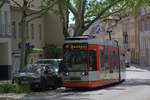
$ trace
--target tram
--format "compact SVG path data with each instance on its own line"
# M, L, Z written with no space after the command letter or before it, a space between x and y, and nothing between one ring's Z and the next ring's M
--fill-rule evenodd
M63 46L64 50L63 49L64 55L64 63L62 75L63 85L65 87L73 88L80 87L87 87L89 88L98 87L115 83L125 80L125 67L122 62L120 58L121 57L120 52L120 50L117 42L116 41L106 40L99 38L93 38L84 36L84 37L67 38Z

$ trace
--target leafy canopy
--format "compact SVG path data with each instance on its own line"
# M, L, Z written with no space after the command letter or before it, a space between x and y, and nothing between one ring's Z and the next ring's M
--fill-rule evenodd
M57 7L58 6L61 6L61 9L63 9L67 10L72 13L73 13L74 18L73 19L75 20L76 30L82 30L81 33L86 30L86 29L90 27L90 25L94 23L96 21L100 19L103 20L107 20L110 15L114 15L115 14L120 18L125 15L132 15L137 16L139 15L139 11L141 7L146 7L150 5L150 0L41 0L45 2L46 2L44 6L46 6L50 4L48 3L56 2ZM59 12L62 10L59 10L55 9L55 13L56 11L59 16L60 13L60 18L66 18L62 16L62 13Z

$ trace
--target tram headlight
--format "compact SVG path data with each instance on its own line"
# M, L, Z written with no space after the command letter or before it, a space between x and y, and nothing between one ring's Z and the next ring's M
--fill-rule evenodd
M67 76L70 74L67 72L65 72L64 75Z
M85 74L85 72L80 73L82 74L83 77Z
M84 76L88 75L88 72L82 72L81 74Z

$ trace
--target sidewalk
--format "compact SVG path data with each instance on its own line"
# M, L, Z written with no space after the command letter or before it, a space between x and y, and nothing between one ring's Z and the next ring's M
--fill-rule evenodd
M0 100L22 100L22 98L23 98L28 94L21 93L23 94L11 93L0 93ZM11 84L12 82L12 80L3 80L5 81L0 81L0 85L3 84Z
M150 72L150 66L144 66L132 64L129 68L126 68L126 71L131 71L144 72Z
M10 80L3 80L5 81L0 81L0 84L11 84L12 81Z
M8 93L4 94L0 94L0 100L21 100L27 95L25 94L19 94L11 93Z

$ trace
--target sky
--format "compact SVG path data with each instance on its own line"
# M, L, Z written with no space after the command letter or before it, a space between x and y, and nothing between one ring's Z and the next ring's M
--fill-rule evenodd
M72 20L73 18L73 14L71 12L69 15L69 24L74 24L74 21Z

